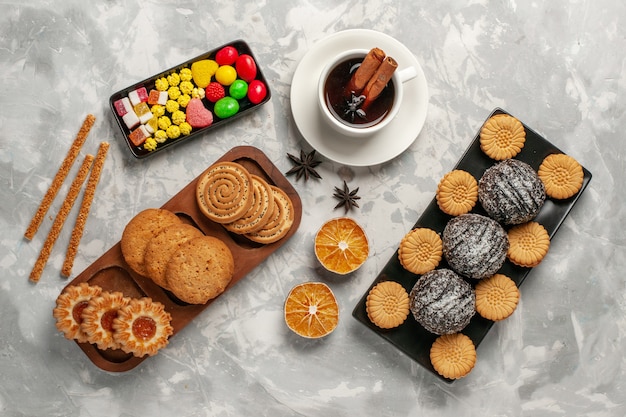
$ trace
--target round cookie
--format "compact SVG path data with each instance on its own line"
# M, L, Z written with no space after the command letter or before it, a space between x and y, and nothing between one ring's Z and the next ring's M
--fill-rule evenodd
M251 176L245 167L235 162L217 162L206 170L198 181L196 189L196 197L199 207L203 214L213 221L221 224L230 223L242 217L248 210L252 203L253 186Z
M182 244L179 249L175 251L167 265L165 276L168 287L177 298L189 304L203 304L216 297L224 291L231 280L234 272L234 261L232 253L226 244L219 239L211 236L201 236L190 240Z
M466 376L474 368L476 361L476 352L474 344L469 337L461 333L444 335L437 338L431 347L430 352L430 357L431 363L436 372L448 379L457 379Z
M57 329L64 334L65 338L76 340L81 343L88 342L88 336L82 329L82 314L91 299L98 296L102 293L102 288L96 285L90 285L82 281L79 285L68 285L57 298L55 307L53 310L53 316L56 320L55 324Z
M505 225L521 224L533 219L543 206L546 197L544 185L533 168L526 163L515 159L508 159L494 165L486 170L479 181L478 190L478 195L480 203L490 217Z
M125 260L132 270L141 275L145 276L146 272L143 261L146 247L149 241L159 233L163 228L172 224L179 224L183 221L173 213L167 210L150 208L142 211L132 218L123 231L120 244L122 253Z
M415 228L406 234L400 242L398 253L398 257L401 264L406 270L415 274L423 274L437 267L442 257L442 243L441 238L434 230L427 228Z
M497 272L502 266L505 261L509 244L507 233L498 222L485 216L469 213L454 218L449 221L443 231L442 239L444 256L450 267L458 273L469 278L478 279L486 278Z
M496 321L502 320L510 316L516 308L520 297L520 293L514 281L505 275L501 274L495 274L492 276L482 280L475 286L476 302L476 309L479 315L489 320Z
M512 158L520 152L525 143L525 130L521 122L512 116L505 114L498 114L489 118L482 127L480 133L480 148L489 157L496 160L503 160Z
M246 213L240 218L231 223L224 224L224 227L231 232L239 234L251 233L260 230L269 220L273 213L275 202L272 190L267 182L257 175L251 174L253 188L252 199L252 204Z
M281 239L289 232L294 220L294 210L292 201L284 191L276 186L270 185L275 203L272 216L262 229L257 231L245 234L247 238L255 242L265 244L273 243Z
M413 287L409 294L410 304L410 309L414 317L426 330L438 335L455 333L466 327L475 313L475 293L471 286L451 269L437 269L423 274Z
M466 171L456 169L448 173L440 180L436 193L436 200L439 208L445 213L454 216L456 216L470 212L477 202L478 196L478 184L475 178Z
M193 238L203 236L203 232L191 225L183 223L179 224L173 224L164 228L154 237L147 244L144 254L144 266L146 271L146 275L162 288L168 289L165 275L165 271L170 258L177 249L185 242Z
M545 228L540 224L536 222L529 222L524 224L515 226L509 230L508 235L510 246L507 255L510 261L515 264L524 267L533 267L538 265L543 259L547 253L550 245L550 240L549 235Z
M369 292L366 299L366 311L369 319L378 327L384 329L389 329L397 327L405 321L409 313L409 298L407 293L403 286L396 282L392 281L384 281L375 285Z
M116 349L120 347L114 338L113 320L118 316L119 310L129 304L131 300L118 291L111 292L103 291L99 296L93 297L89 300L87 307L82 312L82 320L81 328L86 335L89 343L97 345L99 349L103 350L110 349Z
M544 159L538 170L538 175L545 187L547 196L557 199L566 199L572 197L579 191L582 186L584 175L582 167L574 158L564 154L551 154Z
M173 328L171 325L171 315L165 311L163 304L155 301L148 297L144 297L140 299L131 299L129 304L119 309L117 317L113 320L114 338L124 352L132 354L137 357L142 357L146 355L152 356L156 354L159 350L167 345L169 337L173 334Z

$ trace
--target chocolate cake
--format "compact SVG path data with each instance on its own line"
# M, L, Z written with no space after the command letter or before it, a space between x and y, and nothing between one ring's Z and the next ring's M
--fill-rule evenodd
M480 203L490 217L505 225L521 224L531 220L535 217L543 205L546 197L544 186L537 173L529 164L516 159L508 159L494 165L486 170L479 181L478 190L478 195Z
M409 294L410 304L410 309L414 317L426 330L439 335L456 333L466 327L475 313L475 293L471 286L456 273L448 269L436 269L428 272L420 277Z
M486 278L496 273L504 263L509 245L507 233L499 223L488 217L473 213L469 213L451 219L447 224L442 234L443 253L448 265L456 272L466 277L476 279Z

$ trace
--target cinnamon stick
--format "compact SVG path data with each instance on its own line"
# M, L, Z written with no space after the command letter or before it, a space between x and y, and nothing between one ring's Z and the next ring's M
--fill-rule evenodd
M394 72L398 66L397 62L391 57L387 56L383 61L365 87L362 93L366 97L361 108L365 110L381 93L391 79Z
M363 90L376 71L384 60L385 58L385 52L379 48L372 48L365 57L360 65L354 73L346 88L346 94L354 93L355 95L359 95Z

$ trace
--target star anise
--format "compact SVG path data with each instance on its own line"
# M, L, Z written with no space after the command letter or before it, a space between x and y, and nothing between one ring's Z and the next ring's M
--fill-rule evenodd
M346 213L352 209L352 207L360 208L356 200L359 200L361 197L357 195L359 189L358 187L351 191L349 189L345 180L344 179L343 185L343 189L336 187L334 188L335 192L334 192L333 196L341 201L335 206L335 210L336 209L342 206L344 207Z
M299 158L289 153L287 155L294 165L285 175L291 175L296 174L296 180L297 182L303 175L306 182L311 176L318 179L322 178L315 169L322 161L318 160L315 160L316 151L314 150L307 154L301 149Z

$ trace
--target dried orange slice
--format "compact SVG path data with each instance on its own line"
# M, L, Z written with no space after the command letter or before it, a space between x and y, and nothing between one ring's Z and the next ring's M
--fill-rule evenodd
M315 236L315 245L314 243L316 257L327 270L343 275L354 271L360 267L365 261L369 254L369 246L366 234L361 226L352 219L345 217L331 219L323 225Z
M319 338L327 335L335 329L338 323L339 317L339 310L337 301L332 291L326 284L318 282L307 282L295 286L290 292L287 297L284 308L284 315L287 326L298 335L308 338Z

